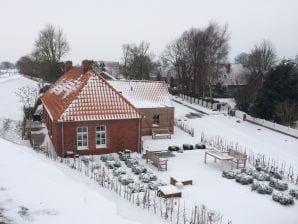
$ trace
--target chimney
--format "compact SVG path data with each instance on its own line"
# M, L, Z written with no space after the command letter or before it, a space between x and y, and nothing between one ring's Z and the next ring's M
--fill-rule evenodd
M64 72L68 72L72 67L72 61L66 61L64 64Z
M84 74L90 70L92 70L92 66L94 62L91 60L83 60L82 62L81 69L83 74Z

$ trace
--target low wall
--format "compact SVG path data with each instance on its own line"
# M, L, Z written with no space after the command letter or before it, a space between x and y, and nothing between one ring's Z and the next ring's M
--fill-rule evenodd
M282 125L272 122L262 119L253 117L249 115L244 112L237 110L235 112L235 117L248 121L252 123L260 125L264 127L269 128L278 132L286 134L293 137L298 138L298 130Z
M205 101L204 101L201 99L199 99L192 97L181 94L178 96L184 100L188 101L186 102L197 104L206 108L213 109L211 110L216 110L218 107L218 103L213 103L213 104L209 102ZM226 110L228 110L228 107L226 106L222 106L221 104L221 109L220 109L221 111Z

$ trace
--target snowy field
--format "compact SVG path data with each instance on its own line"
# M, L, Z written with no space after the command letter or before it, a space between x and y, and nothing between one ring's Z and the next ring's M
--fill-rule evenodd
M0 75L0 100L1 98L0 105L0 118L8 118L14 120L22 120L23 115L22 106L18 101L18 99L15 93L19 88L25 86L36 87L38 86L37 82L34 81L17 74L13 73L5 73Z
M9 218L15 223L145 223L164 223L159 217L128 202L112 192L99 187L95 182L62 164L50 160L41 154L37 154L28 147L15 144L0 138L0 213ZM169 183L170 177L190 179L194 182L194 186L187 186L182 189L182 199L190 208L195 204L204 204L209 208L220 212L224 217L224 223L231 219L233 223L250 224L262 224L266 223L275 224L298 224L298 203L296 199L294 206L284 206L272 201L271 196L263 195L251 191L250 186L243 186L232 180L228 180L221 177L222 170L229 168L229 164L219 162L215 164L210 157L205 165L203 160L204 150L195 150L182 153L175 153L175 157L168 158L168 171L158 172L156 168L151 165L146 165L165 182ZM150 150L166 150L169 145L176 145L180 146L184 143L194 144L199 142L203 131L206 135L219 136L229 141L236 142L255 153L261 153L292 166L298 172L298 140L262 127L246 122L235 122L239 119L226 116L222 113L212 111L194 104L184 103L208 114L196 119L188 119L184 115L195 111L178 103L174 103L175 109L175 117L184 121L195 130L194 138L176 128L172 139L154 140L149 137L143 137L144 148ZM22 108L14 93L20 86L37 86L36 82L18 75L0 75L0 121L9 118L15 120L22 120Z
M136 223L142 223L147 224L164 222L157 216L155 216L148 212L131 204L114 193L98 187L92 180L62 164L47 159L44 155L38 154L28 147L14 144L5 140L0 137L0 223L59 223L63 224L70 223L74 224L77 223L102 223L106 224L115 223L131 224ZM37 86L37 83L20 75L8 74L1 74L0 79L0 125L7 118L18 121L22 119L22 108L17 98L14 93L20 86ZM10 139L7 133L3 133L6 139ZM10 126L14 127L13 122Z

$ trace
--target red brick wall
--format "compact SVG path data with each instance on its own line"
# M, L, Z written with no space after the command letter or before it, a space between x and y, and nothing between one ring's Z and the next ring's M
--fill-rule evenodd
M64 142L64 151L73 151L78 154L82 155L101 154L116 152L123 149L129 149L136 152L141 148L137 145L142 143L138 141L139 119L134 119L132 120L122 120L100 121L76 122L63 122ZM53 124L47 126L52 129L52 142L58 155L62 156L63 152L62 135L62 123L54 122L48 122ZM77 127L88 127L88 149L84 150L77 150ZM96 149L96 127L100 125L106 125L106 140L107 148L102 148Z

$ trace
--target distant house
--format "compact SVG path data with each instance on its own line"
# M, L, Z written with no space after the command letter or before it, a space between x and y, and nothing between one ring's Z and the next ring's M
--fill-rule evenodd
M116 79L121 79L122 77L121 72L120 63L116 61L99 61L99 63L103 63L105 67L106 72L110 75Z
M153 129L167 129L173 134L174 118L174 107L173 107L166 83L163 81L157 81L135 80L112 80L108 82L120 93L137 108L139 109L144 116L142 120L141 131L141 135L151 135Z
M92 62L87 60L82 63L82 68L72 68L70 62L65 64L65 74L59 78L42 97L42 102L44 109L44 118L53 144L58 155L63 156L72 153L84 155L91 154L99 154L115 152L127 148L140 153L142 113L117 90L99 74L92 70Z
M227 63L229 64L222 64L219 70L218 76L216 78L213 83L214 88L216 84L219 83L223 86L227 88L227 94L231 96L234 90L238 87L243 87L247 85L248 83L249 77L249 73L247 69L241 64Z

